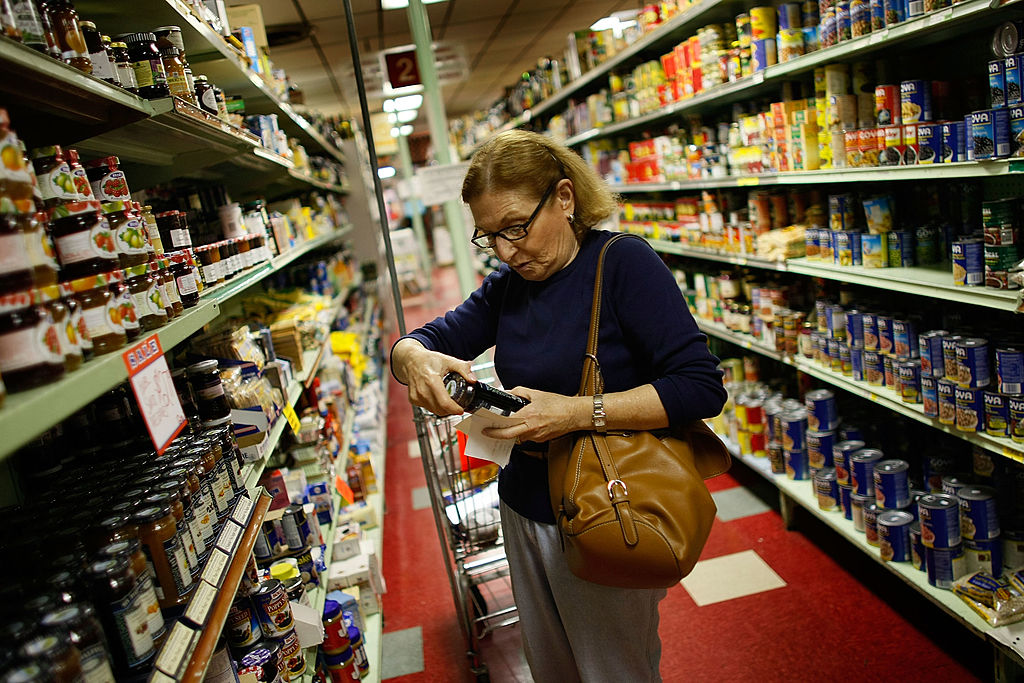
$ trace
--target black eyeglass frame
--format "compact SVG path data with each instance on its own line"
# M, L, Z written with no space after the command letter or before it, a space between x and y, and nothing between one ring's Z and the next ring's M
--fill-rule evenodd
M563 178L561 178L552 182L542 196L536 208L525 223L511 225L497 231L488 233L480 233L478 228L470 241L477 247L481 249L493 249L499 236L509 242L519 241L528 236L529 229L550 197L554 189ZM523 234L517 237L510 237L503 233L522 228ZM489 244L483 243L478 240L489 240L493 243Z

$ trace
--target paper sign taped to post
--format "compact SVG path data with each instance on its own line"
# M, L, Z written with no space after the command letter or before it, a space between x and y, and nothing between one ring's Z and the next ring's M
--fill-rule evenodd
M491 461L504 468L508 464L512 447L516 441L512 439L497 439L483 435L482 430L489 427L506 427L522 424L523 420L514 416L505 417L483 410L475 414L468 416L455 427L467 436L465 454L470 457Z
M469 165L468 162L453 164L421 167L416 170L415 181L416 194L428 204L438 204L448 201L457 201L461 198L462 183Z

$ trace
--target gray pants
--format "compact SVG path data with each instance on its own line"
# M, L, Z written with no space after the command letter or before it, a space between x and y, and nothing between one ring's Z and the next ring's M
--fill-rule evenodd
M661 646L658 630L659 618L658 603L666 594L666 589L625 589L606 587L579 579L569 571L561 549L557 526L537 523L521 516L501 503L502 527L511 576L513 593L520 617L520 626L526 657L536 683L609 682L641 683L661 680L659 669Z

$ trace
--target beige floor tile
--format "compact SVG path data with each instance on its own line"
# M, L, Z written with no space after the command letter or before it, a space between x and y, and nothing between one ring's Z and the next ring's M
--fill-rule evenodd
M691 574L682 580L682 584L698 606L707 605L783 587L787 585L753 549L698 562Z

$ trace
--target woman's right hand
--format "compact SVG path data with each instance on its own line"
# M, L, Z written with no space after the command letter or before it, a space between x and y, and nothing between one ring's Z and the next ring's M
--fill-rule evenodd
M444 377L450 372L456 372L471 382L475 382L476 378L471 369L471 363L437 352L426 349L422 344L412 338L406 338L397 343L392 351L391 362L395 376L408 387L409 399L412 404L423 408L439 416L458 415L465 411L450 397L444 383Z

